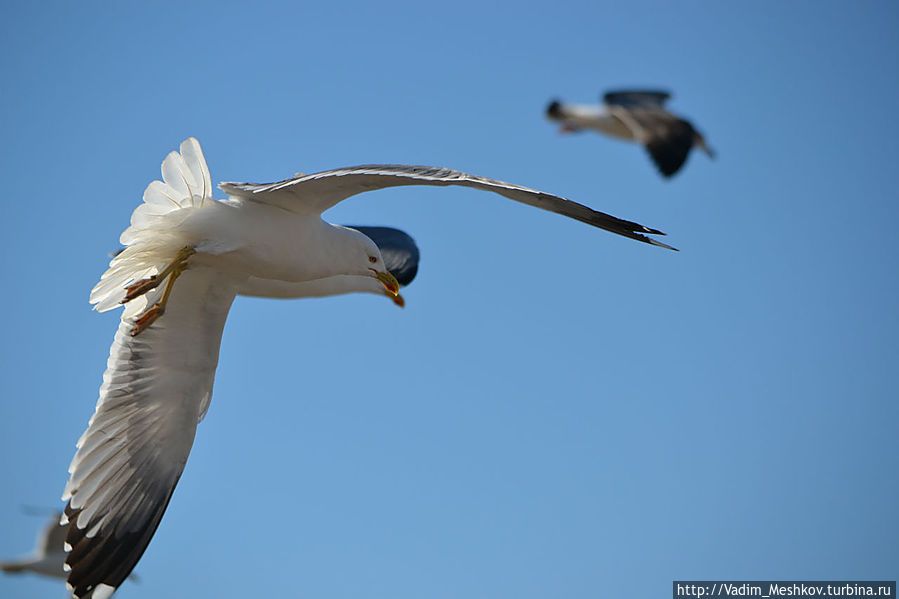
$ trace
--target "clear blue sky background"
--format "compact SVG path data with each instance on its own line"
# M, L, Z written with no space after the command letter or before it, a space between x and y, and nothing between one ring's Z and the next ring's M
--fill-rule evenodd
M75 442L91 417L118 314L92 313L86 299L165 154L191 134L202 142L214 180L266 180L371 161L448 166L545 190L666 231L680 254L646 246L487 194L464 189L404 188L356 197L326 214L334 222L397 226L413 234L423 251L420 275L406 291L405 311L374 295L288 302L238 298L227 323L212 405L164 520L137 569L143 581L121 587L121 599L194 597L427 598L666 597L673 579L896 579L899 574L899 440L899 265L896 244L899 137L899 9L895 2L763 2L491 3L462 1L433 6L419 3L156 3L151 6L8 3L0 20L0 175L5 183L2 232L0 480L0 555L29 550L41 519L22 514L21 504L58 506ZM594 135L561 136L542 114L550 98L590 103L604 90L626 85L672 89L672 109L692 119L720 155L714 162L697 153L671 182L660 179L642 149ZM0 596L26 599L62 595L60 582L2 576Z

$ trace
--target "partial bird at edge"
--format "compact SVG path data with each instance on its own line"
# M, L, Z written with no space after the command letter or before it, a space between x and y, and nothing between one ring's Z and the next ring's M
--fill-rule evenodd
M37 536L35 547L31 554L24 555L18 558L0 561L0 571L13 574L32 573L45 577L58 579L64 581L69 574L64 570L64 564L67 554L64 547L68 526L60 523L63 513L59 511L47 510L51 514ZM133 572L127 577L133 581L139 581L138 575ZM25 513L38 513L29 508Z

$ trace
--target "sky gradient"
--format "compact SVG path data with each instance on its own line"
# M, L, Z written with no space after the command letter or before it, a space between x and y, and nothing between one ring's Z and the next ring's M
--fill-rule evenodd
M423 261L402 310L375 295L286 302L238 297L226 324L213 400L166 516L136 570L143 580L123 585L116 597L492 598L667 597L674 579L896 579L899 575L899 440L899 264L896 241L899 141L899 7L889 2L476 3L463 1L429 7L418 3L157 3L147 7L12 3L0 21L0 132L6 216L0 223L2 350L0 557L27 552L43 519L23 514L21 505L58 507L76 442L92 413L119 313L93 313L86 299L164 156L190 135L202 144L214 180L275 181L294 174L364 163L441 165L545 190L664 231L677 253L638 243L489 194L461 188L402 188L357 196L325 214L331 222L400 227L417 239ZM695 152L675 179L663 181L641 148L588 133L564 136L542 114L551 98L587 103L608 89L630 86L670 88L672 110L691 119L718 153L716 161ZM62 596L61 582L3 575L0 596L25 599Z

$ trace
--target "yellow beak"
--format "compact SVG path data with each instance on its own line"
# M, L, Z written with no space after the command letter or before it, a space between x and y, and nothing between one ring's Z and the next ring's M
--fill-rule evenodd
M391 273L374 271L376 277L382 284L389 293L396 297L399 293L399 284L396 278Z

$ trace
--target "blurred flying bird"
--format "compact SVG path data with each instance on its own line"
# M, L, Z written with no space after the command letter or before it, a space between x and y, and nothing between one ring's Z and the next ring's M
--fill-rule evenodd
M65 580L69 574L64 570L64 563L67 555L64 549L64 545L68 526L59 523L63 512L53 512L38 536L36 544L32 553L15 559L0 561L0 570L9 573L19 573L30 572L49 577ZM137 581L137 576L133 573L128 577Z
M33 572L41 575L63 579L67 578L67 573L62 569L66 556L64 549L65 538L68 526L60 525L61 512L55 512L49 519L39 534L34 550L31 554L14 559L0 562L0 570L10 573Z
M670 96L669 92L632 90L607 92L604 96L604 105L590 105L568 104L555 100L551 102L546 111L547 117L561 122L560 132L576 132L586 129L592 129L616 138L633 141L644 145L661 173L666 177L672 177L682 166L694 145L704 151L712 159L716 154L705 142L703 137L690 122L675 115L663 107Z

